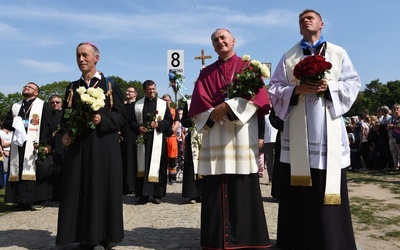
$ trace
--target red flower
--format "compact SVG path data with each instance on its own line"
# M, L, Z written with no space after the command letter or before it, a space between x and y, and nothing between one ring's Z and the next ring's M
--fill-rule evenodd
M296 65L293 72L294 76L300 81L300 84L305 83L317 83L323 79L325 79L325 74L330 72L329 71L332 67L331 63L326 61L324 57L320 55L315 55L311 56L306 57L298 63ZM318 93L319 97L323 95L322 93Z

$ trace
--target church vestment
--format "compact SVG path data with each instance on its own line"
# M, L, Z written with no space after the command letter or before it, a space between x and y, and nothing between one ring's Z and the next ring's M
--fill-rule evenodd
M269 92L274 109L278 117L284 121L284 129L281 135L281 187L278 222L277 246L287 248L296 247L314 249L355 249L355 244L350 214L347 190L346 169L350 164L350 150L345 125L342 120L342 115L348 111L355 100L361 85L359 77L345 50L338 46L328 42L321 43L315 51L321 51L327 61L332 63L332 71L326 74L328 89L321 98L315 94L293 95L297 82L293 75L293 70L296 64L306 55L312 55L309 50L302 50L300 42L283 55L271 79ZM301 181L296 182L294 176L298 169L306 167L302 164L307 164L310 180L309 185ZM303 147L294 147L293 141L299 141ZM306 122L303 132L301 128L301 118ZM301 106L305 109L303 114L297 116ZM308 157L306 161L298 160L304 155ZM334 221L341 221L336 225ZM306 150L300 154L300 150Z
M202 134L202 142L199 154L198 173L203 176L202 191L201 230L201 247L217 249L256 248L262 249L270 247L270 243L259 184L258 169L258 118L262 119L269 109L269 99L265 88L260 88L251 100L240 97L229 99L224 91L232 81L236 80L236 74L240 72L245 64L241 58L235 54L226 60L219 59L202 70L196 82L192 97L192 103L189 110L189 116L194 117L197 130ZM209 118L213 108L224 102L230 106L232 120L227 119L222 122L214 122Z
M33 143L36 142L43 145L50 143L51 135L51 112L50 107L39 98L35 98L28 101L23 100L13 105L11 110L7 115L3 123L5 128L14 132L12 142L10 148L10 153L7 177L8 180L5 195L5 202L9 203L30 204L51 199L52 195L51 185L49 182L41 180L37 177L36 157L33 152L34 148ZM15 120L19 120L22 127L18 133L14 127L19 127ZM19 132L26 135L27 136L18 136ZM16 137L25 138L21 140L16 140ZM16 145L17 142L21 146Z
M158 122L158 128L146 133L144 136L144 142L136 145L137 150L136 165L137 172L135 192L135 196L140 197L151 196L159 198L166 195L167 168L168 160L166 140L166 136L165 133L172 127L172 116L166 102L158 97L151 99L151 100L145 97L135 102L130 121L131 129L136 133L137 138L139 138L139 127L143 124L149 123L153 120Z
M87 128L66 148L65 162L62 175L62 188L60 197L56 245L62 245L75 242L90 245L96 245L106 242L121 242L124 237L122 199L122 161L118 133L119 129L126 121L126 115L121 92L118 83L112 84L112 106L109 94L105 96L105 106L98 111L101 117L101 121L95 129ZM73 91L71 108L77 108L80 97L77 88L82 87L94 87L103 89L106 94L110 86L106 85L106 79L101 73L97 72L87 85L83 78L70 84L66 90L63 107L69 107L67 102L71 86ZM67 122L66 117L63 121L63 126Z

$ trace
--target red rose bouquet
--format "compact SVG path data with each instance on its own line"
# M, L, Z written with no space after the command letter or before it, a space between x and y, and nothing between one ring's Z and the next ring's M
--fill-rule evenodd
M298 63L296 65L293 73L296 78L300 81L300 84L305 83L310 83L316 85L320 84L320 80L326 79L325 75L331 71L329 71L332 67L331 63L326 61L324 56L319 55L315 55L311 56L306 57ZM318 97L322 97L324 93L317 93Z

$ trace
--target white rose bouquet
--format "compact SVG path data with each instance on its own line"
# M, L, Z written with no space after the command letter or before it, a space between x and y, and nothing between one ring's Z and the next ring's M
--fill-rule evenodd
M263 78L270 78L270 70L268 66L264 64L257 60L250 60L250 55L245 55L241 58L246 63L241 72L236 75L236 81L232 82L225 91L229 98L240 97L248 98L252 98L256 94L258 90L264 86Z
M75 108L68 108L65 110L64 117L67 121L66 123L71 137L74 139L79 135L86 129L95 129L95 126L92 120L92 116L105 106L105 101L106 97L102 88L95 88L91 87L87 89L81 85L76 91L79 95L80 99Z

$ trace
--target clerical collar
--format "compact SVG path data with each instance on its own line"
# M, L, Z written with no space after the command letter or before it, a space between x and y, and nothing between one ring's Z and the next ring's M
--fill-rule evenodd
M91 79L87 82L83 76L82 74L81 78L88 86L89 86L92 79L95 78L99 80L101 80L102 77L99 71L96 71L96 72L92 78L91 76Z
M322 36L320 36L320 39L316 42L313 44L311 44L303 39L301 42L301 47L303 50L306 49L314 49L316 48L323 43L327 42L326 41L324 37Z

